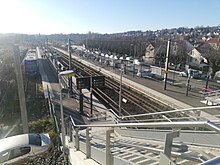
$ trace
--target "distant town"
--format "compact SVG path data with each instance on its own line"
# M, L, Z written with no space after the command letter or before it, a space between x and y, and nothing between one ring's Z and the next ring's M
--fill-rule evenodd
M48 35L38 34L34 35L20 34L0 34L0 40L4 42L8 42L23 43L31 41L33 42L44 44L45 40L51 41L52 42L63 43L64 47L67 43L67 39L70 38L73 43L77 45L84 45L88 49L95 50L99 50L105 53L116 54L119 56L130 57L137 59L151 65L154 65L162 67L164 65L168 40L172 41L171 42L170 51L170 66L178 70L183 70L189 68L189 67L197 69L203 70L203 66L210 66L211 77L214 77L216 72L219 70L220 56L220 26L208 27L198 26L194 28L180 27L179 28L165 29L153 31L130 31L121 33L107 34L101 34L90 32L86 34L54 34Z

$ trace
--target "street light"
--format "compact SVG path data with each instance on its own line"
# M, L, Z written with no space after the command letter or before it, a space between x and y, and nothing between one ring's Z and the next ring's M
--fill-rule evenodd
M63 71L58 74L59 83L60 89L60 103L61 119L61 129L62 135L63 149L64 161L66 161L65 154L65 135L64 120L63 105L62 95L62 91L61 78L62 77L64 76L71 77L75 74L74 73L72 70L66 70L68 71Z

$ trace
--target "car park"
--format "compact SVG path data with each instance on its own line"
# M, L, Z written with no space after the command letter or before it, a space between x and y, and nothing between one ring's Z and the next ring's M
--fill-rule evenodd
M0 140L0 164L2 165L14 163L17 163L31 156L33 156L47 151L51 146L51 140L48 134L20 134L22 135L17 135L5 138Z

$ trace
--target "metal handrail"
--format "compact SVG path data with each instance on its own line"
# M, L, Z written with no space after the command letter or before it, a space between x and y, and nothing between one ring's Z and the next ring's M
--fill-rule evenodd
M154 122L158 121L156 122L163 121L167 121L167 119L161 118L156 118L152 119L147 119L139 120L137 121L140 122ZM174 118L169 118L170 121L174 120L185 121L183 120L188 121L191 119L193 118L191 117L176 117ZM130 123L135 122L138 120L136 120L123 120L119 122L123 123ZM203 119L207 117L211 117L209 116L199 116L195 118L199 119ZM210 120L210 121L215 123L218 122L219 124L220 120L220 119L218 120ZM220 115L212 115L215 117L220 117Z
M113 114L117 119L122 118L116 114L112 109L109 109L110 112L113 113Z
M162 128L166 127L175 128L179 128L190 127L188 128L201 127L206 128L210 130L217 132L215 133L220 133L220 126L210 121L192 121L174 122L158 122L140 123L127 123L109 124L105 124L87 125L76 125L72 117L70 115L71 122L73 125L73 127L81 128L83 127L87 128L88 127L110 127L114 128L119 127L139 127L156 128Z
M214 107L196 107L198 108L194 108L180 109L167 111L157 112L144 114L140 114L134 115L124 116L120 117L121 119L133 117L139 117L148 116L161 114L165 114L178 112L182 112L191 111L199 110L214 109L212 108ZM220 108L220 106L215 106L214 108L219 108Z
M72 117L73 116L70 116L70 120L73 126L73 127L77 127L77 126L74 121Z

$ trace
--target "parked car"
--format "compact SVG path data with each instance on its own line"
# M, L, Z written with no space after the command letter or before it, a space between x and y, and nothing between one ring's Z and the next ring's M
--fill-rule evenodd
M153 73L149 70L145 70L143 71L139 71L137 74L138 77L152 77L153 75Z
M51 140L48 134L20 134L22 135L18 135L10 137L5 138L0 140L0 164L4 164L17 163L24 160L24 159L30 157L28 156L33 156L44 152L48 150L51 146Z
M202 76L202 72L198 70L191 69L190 71L190 75L191 77L189 78L201 78ZM188 77L188 71L183 71L179 73L179 76L186 77Z
M183 72L179 72L179 76L184 77L188 77L188 72L186 71L181 71Z

